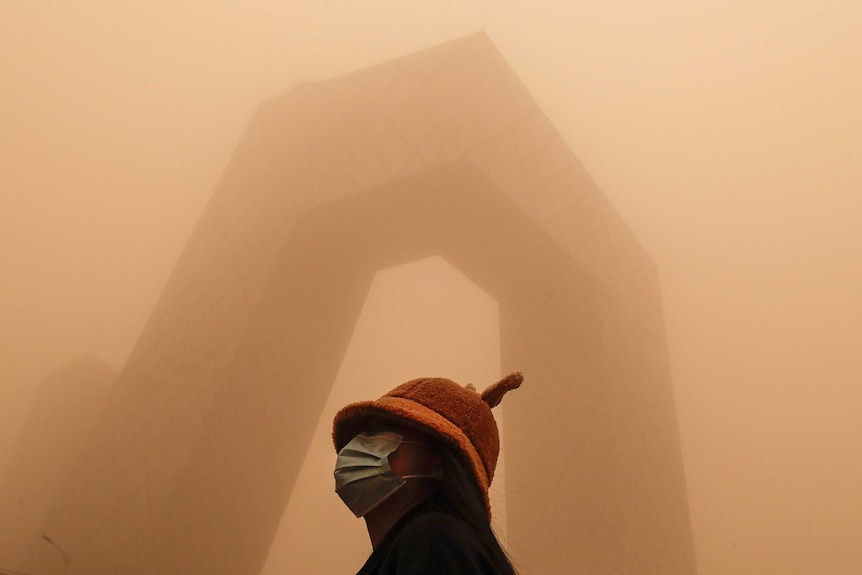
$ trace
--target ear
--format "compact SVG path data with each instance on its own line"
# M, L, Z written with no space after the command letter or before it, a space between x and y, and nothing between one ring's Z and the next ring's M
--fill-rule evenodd
M481 395L482 400L484 401L492 408L498 405L504 396L508 391L519 388L523 380L523 374L520 372L512 372L499 381L493 384L484 390Z

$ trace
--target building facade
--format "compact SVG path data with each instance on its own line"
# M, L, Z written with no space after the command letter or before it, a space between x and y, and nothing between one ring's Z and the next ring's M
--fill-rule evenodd
M25 570L31 555L40 550L46 552L48 564L62 564L63 556L50 542L52 534L43 530L43 523L65 485L66 479L77 463L81 452L102 412L117 376L115 370L90 357L81 357L48 376L41 382L27 417L14 453L0 487L0 574L6 570L21 572Z
M499 302L502 371L523 370L527 383L505 405L509 535L524 574L619 573L692 575L696 572L658 282L655 266L485 34L479 33L329 81L302 85L260 106L203 215L121 376L105 415L45 525L70 556L68 575L259 574L302 462L307 445L376 270L438 254Z

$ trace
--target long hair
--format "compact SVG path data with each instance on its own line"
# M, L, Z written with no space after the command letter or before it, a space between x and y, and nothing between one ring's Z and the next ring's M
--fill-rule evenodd
M497 572L502 575L518 575L510 559L500 544L490 525L490 519L483 496L475 481L460 458L450 448L442 448L440 452L443 464L443 475L440 487L434 496L435 501L442 510L460 518L475 531L492 556Z

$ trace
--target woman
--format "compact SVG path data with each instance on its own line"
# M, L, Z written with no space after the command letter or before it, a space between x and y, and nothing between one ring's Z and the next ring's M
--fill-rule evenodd
M335 470L336 492L355 515L365 520L374 551L357 575L396 575L451 574L514 575L515 571L491 529L488 489L493 478L499 451L499 434L490 408L497 406L505 393L520 386L523 376L515 371L480 394L470 385L463 387L446 378L425 378L408 381L377 400L351 404L339 411L333 422L333 439L338 456Z

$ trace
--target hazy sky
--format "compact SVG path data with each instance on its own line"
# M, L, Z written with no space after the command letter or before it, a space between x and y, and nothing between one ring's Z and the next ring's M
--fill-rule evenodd
M39 379L83 353L121 368L257 103L304 81L326 79L483 28L649 251L661 274L696 549L701 574L856 574L862 567L862 358L862 3L847 1L740 0L424 1L222 1L0 0L0 470L4 469Z

